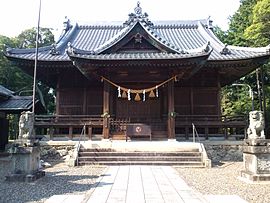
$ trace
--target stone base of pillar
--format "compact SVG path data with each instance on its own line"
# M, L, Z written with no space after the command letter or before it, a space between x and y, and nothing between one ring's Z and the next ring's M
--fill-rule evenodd
M262 139L249 139L244 141L245 145L243 147L243 158L245 170L241 171L241 178L245 180L255 182L270 181L270 140Z
M10 174L6 175L6 180L9 181L13 181L30 182L34 181L44 176L45 176L45 171L40 170L40 148L37 146L33 147L13 146L9 149L9 152L12 156L11 160L12 164L10 164L10 170L9 168Z

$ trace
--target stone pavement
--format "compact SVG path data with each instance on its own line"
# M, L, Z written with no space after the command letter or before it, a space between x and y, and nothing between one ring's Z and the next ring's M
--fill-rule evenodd
M126 165L124 166L109 166L105 172L98 180L93 189L93 193L87 193L83 195L55 195L46 200L45 203L142 203L208 203L248 203L236 195L203 195L197 192L187 185L174 168L170 166L150 166Z
M86 203L119 203L123 202L128 203L142 203L140 202L153 203L165 202L174 203L198 203L207 202L202 195L193 190L180 178L176 170L169 166L110 166L105 174L100 179L99 183Z

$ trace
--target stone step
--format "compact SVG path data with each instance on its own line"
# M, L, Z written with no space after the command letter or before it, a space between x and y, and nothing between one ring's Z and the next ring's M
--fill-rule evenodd
M95 157L79 157L79 160L80 162L87 161L97 162L102 161L111 161L115 162L120 161L131 161L129 162L138 161L147 161L151 162L156 161L165 161L176 162L174 161L181 162L202 162L202 158L200 157L186 157L168 156L148 156L144 157L140 156L101 156L103 157L97 156L93 156Z
M171 161L151 161L153 162L145 161L112 161L114 162L108 161L101 161L97 162L85 161L80 161L79 164L80 166L85 165L175 165L179 167L204 167L204 164L201 162L195 162L187 161L189 162Z
M79 152L79 156L84 156L82 157L89 156L158 156L175 156L188 157L201 156L201 153L199 152Z
M133 152L143 153L141 152L148 153L180 153L192 153L196 152L200 153L198 148L188 148L181 150L168 151L164 151L156 152L143 150L135 148L132 151L130 147L130 152L135 153ZM118 150L110 148L85 148L81 147L79 151L80 153L83 152L114 152L129 153L129 151L125 150L118 149Z

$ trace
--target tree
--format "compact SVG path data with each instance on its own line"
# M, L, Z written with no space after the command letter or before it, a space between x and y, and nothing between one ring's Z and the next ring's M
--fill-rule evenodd
M17 38L19 45L20 48L35 48L36 44L36 28L32 28L24 31L20 34L19 34ZM40 47L50 45L53 43L54 43L54 36L50 29L48 28L40 28L39 35L39 45Z
M230 18L229 28L228 33L228 40L232 45L247 46L247 41L245 37L244 36L244 32L246 28L250 26L252 22L252 17L251 19L253 7L256 5L257 0L241 0L240 2L240 6L236 13Z
M11 64L3 54L1 51L0 56L0 83L6 87L18 93L21 93L25 95L32 95L32 87L33 81L32 77L24 73L22 70ZM26 48L35 48L36 31L35 27L24 31L17 37L13 38L9 38L4 36L0 36L0 46L1 50L5 50L5 46L11 47ZM48 94L50 88L44 84L38 81L37 86L40 93L36 95L41 97L45 102L49 114L53 111L54 98L54 94ZM51 45L54 41L54 36L49 28L40 28L39 46L44 46Z
M41 82L37 82L37 89L38 93L37 96L39 96L40 101L44 101L48 113L52 113L54 110L54 95L49 93L50 90L51 89ZM37 33L35 28L31 28L24 31L17 37L18 43L19 44L21 48L34 48L36 45L36 33ZM39 47L47 46L53 44L54 42L54 36L53 34L49 28L40 28L39 37Z
M251 17L251 25L246 28L244 32L244 36L248 41L250 45L255 46L265 46L269 45L270 41L270 1L268 0L259 0L255 6L254 5L253 11Z
M4 55L3 52L0 52L0 84L1 84L11 90L16 91L20 90L22 88L29 86L30 83L31 85L31 77L25 74L19 69L15 66L10 63ZM6 46L13 47L17 47L18 45L18 40L15 38L9 38L5 36L0 36L0 50L5 50Z
M250 45L257 47L266 46L270 44L270 1L268 0L258 0L252 11L251 20L251 25L246 28L244 32L244 36ZM266 125L268 125L268 123L270 116L270 103L269 99L270 95L270 63L269 63L260 68L263 73L262 78L262 82L264 85L263 92L264 90L265 99L265 103L264 108L266 115L265 114L266 120Z

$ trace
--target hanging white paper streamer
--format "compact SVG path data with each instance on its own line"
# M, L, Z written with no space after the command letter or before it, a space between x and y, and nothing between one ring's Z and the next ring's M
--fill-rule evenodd
M145 90L143 90L143 101L145 101Z
M121 97L121 90L119 85L118 88L118 97Z
M130 94L130 90L129 88L127 92L128 94L128 99L130 102L131 98Z
M158 97L158 86L156 86L156 97Z

